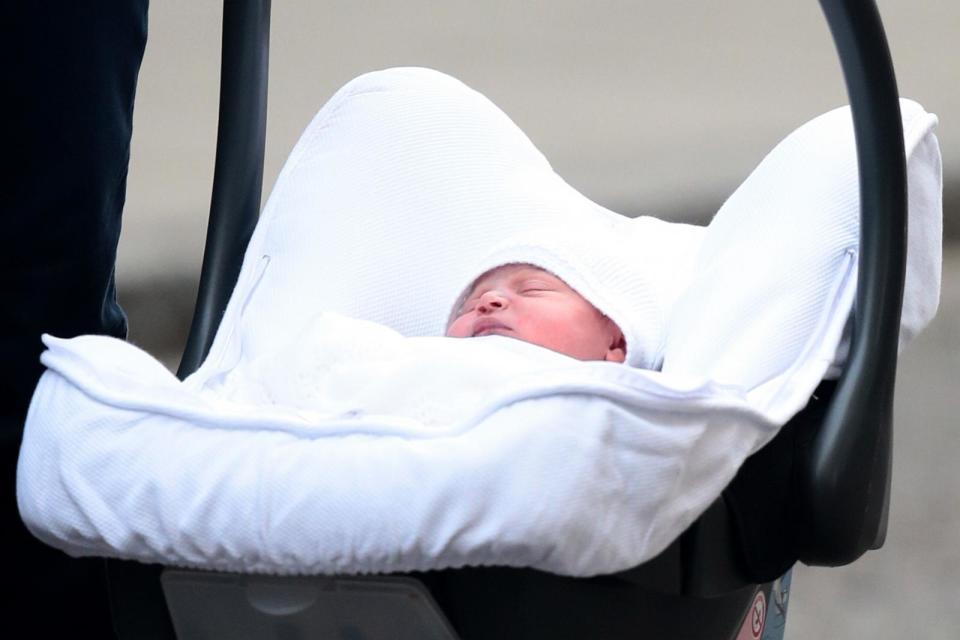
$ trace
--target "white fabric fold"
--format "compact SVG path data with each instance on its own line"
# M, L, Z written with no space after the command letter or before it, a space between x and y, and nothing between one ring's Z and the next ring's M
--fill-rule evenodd
M858 257L860 204L855 144L850 109L844 106L817 117L787 136L760 164L717 212L699 249L691 279L672 308L665 348L664 370L696 373L758 392L758 388L779 389L784 381L771 379L794 375L788 363L798 361L811 333L829 311L824 304L845 261ZM940 150L933 132L937 119L912 100L901 100L908 185L907 262L899 345L901 349L933 318L938 305L940 286L942 218ZM837 353L828 355L835 373L843 363L847 345L841 344Z
M658 552L702 511L732 477L741 459L774 432L776 427L736 392L702 381L597 362L577 362L537 347L498 336L474 340L446 340L442 345L483 358L498 357L502 367L488 371L509 380L520 366L543 368L535 379L506 389L448 428L428 426L403 416L354 416L323 419L282 407L232 403L215 394L201 394L178 383L159 363L129 344L111 338L90 336L66 341L49 338L43 360L47 368L33 400L18 475L21 515L37 537L74 555L105 555L223 570L285 574L391 572L468 565L530 566L567 575L590 575L627 569ZM113 372L99 370L108 352ZM404 362L414 370L436 362Z

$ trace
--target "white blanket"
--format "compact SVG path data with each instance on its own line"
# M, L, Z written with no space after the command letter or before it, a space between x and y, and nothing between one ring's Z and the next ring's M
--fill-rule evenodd
M387 572L478 565L527 566L579 577L631 568L661 551L717 497L743 462L801 408L826 372L839 364L838 350L855 291L858 212L856 166L848 111L836 110L801 127L768 156L705 230L646 218L628 220L591 202L562 181L524 135L488 100L447 76L420 68L373 73L348 83L317 115L290 156L251 240L238 281L207 361L183 384L137 347L104 337L46 338L45 372L31 401L18 470L18 501L25 524L42 540L76 555L101 555L223 570L300 574ZM552 269L624 328L631 364L663 367L662 372L570 358L506 338L438 339L453 301L489 261L529 261ZM939 292L940 159L930 114L903 100L910 193L910 246L903 336L912 336L933 317ZM547 225L563 232L548 242L533 231Z
M578 360L531 344L499 336L462 339L443 337L406 337L383 325L324 312L311 319L302 333L296 335L276 351L244 362L217 384L205 389L205 393L240 404L285 407L312 421L352 419L351 433L361 420L379 433L398 433L410 438L421 432L426 438L462 432L487 414L510 403L513 399L534 396L541 376L578 367Z
M495 357L502 368L480 367L481 377L499 389L488 398L476 393L474 409L445 424L430 424L402 416L340 415L328 418L294 408L231 403L217 393L191 391L145 353L117 339L89 336L66 341L46 338L45 373L33 399L18 477L21 514L39 538L74 555L105 555L224 570L286 574L319 574L406 571L469 565L531 566L567 575L589 575L628 569L661 550L715 498L744 458L776 429L734 390L610 363L580 362L510 338L442 339L432 347L461 357L432 361L378 356L371 374L395 363L440 389L449 388L442 375L473 377L478 371L472 363ZM405 403L415 415L428 406L416 401ZM396 380L399 389L419 389L417 384ZM333 331L321 343L345 337Z

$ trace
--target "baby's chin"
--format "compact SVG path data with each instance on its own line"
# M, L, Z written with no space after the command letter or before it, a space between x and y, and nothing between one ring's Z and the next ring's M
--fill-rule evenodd
M493 330L489 332L484 332L475 336L469 336L470 342L479 345L486 344L506 349L516 354L540 359L549 358L556 358L554 365L576 363L585 361L561 351L525 339L511 332Z
M445 337L460 339L475 338L508 338L509 342L503 343L498 340L492 340L491 343L518 345L513 348L523 351L546 352L561 357L569 361L579 362L596 361L603 361L603 357L592 358L586 357L579 357L550 346L544 345L534 341L528 340L519 335L514 330L507 327L491 327L477 332L472 335L457 335L457 331L448 330Z
M484 337L494 335L517 338L512 329L504 327L495 327L481 330L469 337Z

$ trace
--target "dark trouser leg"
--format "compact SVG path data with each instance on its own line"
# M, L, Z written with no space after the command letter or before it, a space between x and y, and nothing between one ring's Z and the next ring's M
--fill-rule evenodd
M124 197L136 82L146 37L147 0L7 2L0 11L0 37L4 50L4 114L0 122L3 190L0 194L0 284L0 526L8 543L4 571L5 595L0 600L0 636L17 625L32 637L107 637L110 627L102 559L75 560L34 540L20 522L15 501L15 462L27 403L42 369L38 361L42 331L63 337L92 333L126 336L126 319L116 300L113 271Z

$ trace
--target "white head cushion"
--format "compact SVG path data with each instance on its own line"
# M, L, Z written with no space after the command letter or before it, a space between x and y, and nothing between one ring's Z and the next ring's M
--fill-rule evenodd
M850 109L845 107L827 113L803 125L778 144L728 200L713 219L701 247L692 279L673 309L664 354L663 371L696 374L751 390L782 376L812 348L811 339L831 316L845 318L850 308L831 308L838 283L849 263L855 266L859 244L859 191L855 144ZM941 255L941 170L939 149L933 130L938 120L913 101L901 100L908 177L909 215L907 270L900 342L901 347L934 317L939 299Z

